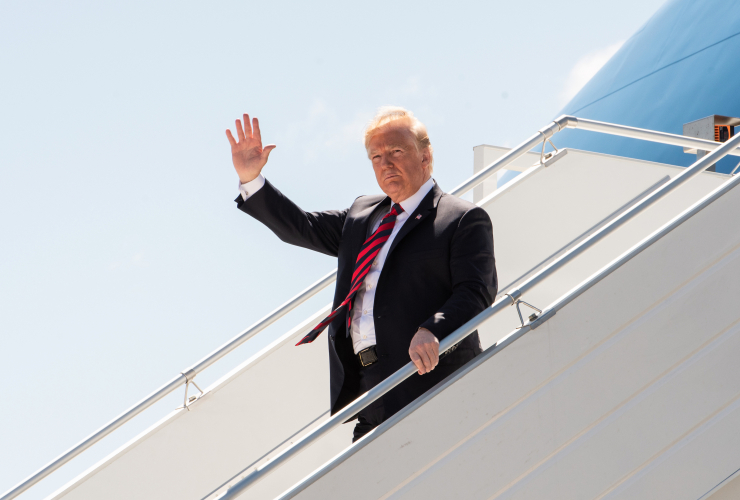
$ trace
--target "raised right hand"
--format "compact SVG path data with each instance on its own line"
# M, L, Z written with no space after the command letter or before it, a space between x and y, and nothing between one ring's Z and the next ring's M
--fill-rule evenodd
M230 130L226 129L226 134L231 146L233 164L241 182L244 183L251 181L257 178L268 159L270 152L277 146L273 144L267 145L263 149L258 121L255 117L250 125L249 114L243 114L244 124L243 129L241 120L236 119L236 126L238 143L234 138Z

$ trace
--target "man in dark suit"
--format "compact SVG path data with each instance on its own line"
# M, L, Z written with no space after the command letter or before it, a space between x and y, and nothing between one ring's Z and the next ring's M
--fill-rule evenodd
M337 257L338 272L332 313L298 344L310 342L328 326L332 415L408 362L413 361L419 372L359 413L353 440L357 440L481 352L477 331L440 356L438 342L490 305L496 296L497 288L491 220L485 210L443 192L432 179L433 151L424 125L410 112L401 108L382 108L365 131L366 150L383 195L361 196L346 210L305 213L261 176L273 145L262 146L258 120L236 120L237 139L227 130L234 165L240 179L240 194L236 200L238 208L268 226L282 241Z

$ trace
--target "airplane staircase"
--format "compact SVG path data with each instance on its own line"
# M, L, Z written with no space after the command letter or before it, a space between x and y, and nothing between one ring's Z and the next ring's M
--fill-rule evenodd
M478 189L476 202L492 216L500 290L496 303L442 342L443 349L478 328L485 352L354 445L350 445L353 424L342 425L343 420L415 372L408 365L333 418L328 415L328 359L325 335L300 349L293 345L329 311L326 305L180 408L52 495L51 499L104 499L425 498L539 499L674 498L720 500L740 490L740 434L734 431L740 423L740 229L740 177L705 171L724 155L740 156L740 135L723 144L563 116L512 150L487 147L490 163L453 192L457 196L485 183L504 167L523 171L500 189ZM530 151L568 127L712 151L688 169L625 158L563 148L548 154ZM333 281L333 273L190 369L1 498L14 498L142 410L158 395L181 387L209 364Z

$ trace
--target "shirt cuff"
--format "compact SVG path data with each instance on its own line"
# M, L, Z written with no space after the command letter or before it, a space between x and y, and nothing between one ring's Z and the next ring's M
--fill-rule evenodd
M265 177L260 173L257 178L251 181L244 183L239 183L239 191L241 195L243 200L245 201L263 187L265 183Z

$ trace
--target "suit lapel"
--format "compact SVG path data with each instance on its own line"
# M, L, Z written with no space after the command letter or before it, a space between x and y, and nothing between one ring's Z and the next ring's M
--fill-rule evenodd
M430 213L437 207L439 200L444 193L435 182L429 193L424 197L415 211L409 215L409 219L405 221L403 225L393 240L388 252L386 259L388 258L399 243L405 236L423 221L429 218Z
M369 233L372 229L369 224L373 219L373 215L378 211L383 209L383 207L387 208L390 204L390 198L387 197L378 203L370 206L359 212L356 217L353 229L353 239L355 248L353 254L357 255L361 246L369 236Z

